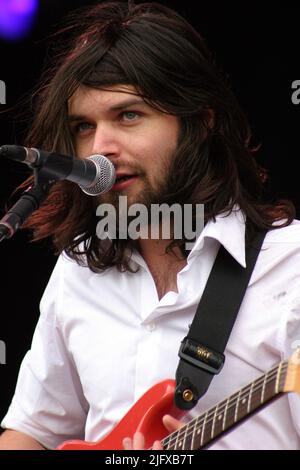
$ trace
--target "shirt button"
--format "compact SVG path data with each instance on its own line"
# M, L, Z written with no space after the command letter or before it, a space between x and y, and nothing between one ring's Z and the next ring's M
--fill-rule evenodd
M156 326L157 325L153 322L150 323L146 326L148 327L146 327L149 332L151 332L155 330Z

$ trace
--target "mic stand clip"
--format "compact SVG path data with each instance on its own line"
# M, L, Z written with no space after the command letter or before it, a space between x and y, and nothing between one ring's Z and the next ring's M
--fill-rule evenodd
M7 212L0 221L0 242L5 239L11 238L15 233L31 215L36 210L40 207L41 203L45 200L49 192L49 188L54 182L53 176L47 176L47 172L39 171L39 169L34 169L34 185L30 187L22 194L20 198Z

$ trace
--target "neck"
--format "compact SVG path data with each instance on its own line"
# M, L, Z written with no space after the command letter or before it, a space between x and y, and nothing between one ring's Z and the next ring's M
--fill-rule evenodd
M174 234L174 229L172 225L170 228L169 238L163 237L163 229L161 225L154 227L154 232L157 232L157 238L151 238L151 231L153 227L148 226L148 238L140 238L138 241L138 248L141 254L145 260L153 258L159 258L163 256L166 259L177 259L177 257L182 259L183 257L179 248L175 247L172 253L166 253L166 249L173 240Z
M156 240L148 239L146 240L140 240L138 246L139 251L141 255L149 267L150 271L159 271L163 273L167 270L172 270L170 271L176 272L184 266L186 265L186 258L180 251L179 247L175 247L170 253L166 253L166 248L171 242L171 240Z
M141 255L145 261L151 274L156 287L158 297L159 301L164 295L170 291L178 292L177 279L177 274L187 263L186 258L182 256L179 247L174 248L174 252L166 253L166 248L172 240L155 240L149 239L147 240L140 240L139 249Z
M140 253L145 259L147 258L165 256L166 254L166 250L167 246L171 243L172 240L158 239L152 239L148 238L150 239L140 239L138 242L138 248L140 252Z

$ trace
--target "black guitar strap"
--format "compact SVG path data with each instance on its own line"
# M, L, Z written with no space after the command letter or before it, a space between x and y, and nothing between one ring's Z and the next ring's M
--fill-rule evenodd
M201 299L198 306L188 334L182 341L179 352L180 361L176 373L176 380L175 403L178 408L185 409L192 409L206 392L214 375L220 372L224 364L225 359L224 352L227 343L239 310L266 233L266 231L259 231L253 238L251 243L246 248L246 268L242 267L228 252L225 248L221 245Z

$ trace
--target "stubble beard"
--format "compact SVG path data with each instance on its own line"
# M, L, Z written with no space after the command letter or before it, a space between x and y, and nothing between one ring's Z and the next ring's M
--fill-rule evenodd
M99 203L103 205L103 203L112 205L116 214L116 226L118 231L119 223L124 228L124 219L128 230L128 228L133 219L135 219L136 215L132 216L128 215L128 209L134 205L132 204L141 204L147 209L148 219L145 223L146 226L150 227L151 207L153 204L158 205L167 202L166 196L168 193L168 184L169 174L168 170L164 167L163 177L151 184L146 174L140 174L137 183L141 187L136 193L134 187L135 183L134 181L132 186L125 190L115 191L111 191L103 195L99 196ZM127 196L126 210L124 209L124 205L120 204L120 196Z

